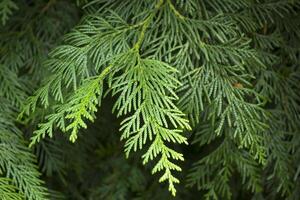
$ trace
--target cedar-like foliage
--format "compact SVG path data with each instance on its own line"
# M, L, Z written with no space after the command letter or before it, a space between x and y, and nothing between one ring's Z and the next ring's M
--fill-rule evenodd
M27 199L32 200L55 199L202 199L267 200L283 199L300 200L300 104L300 0L87 0L0 0L0 199Z

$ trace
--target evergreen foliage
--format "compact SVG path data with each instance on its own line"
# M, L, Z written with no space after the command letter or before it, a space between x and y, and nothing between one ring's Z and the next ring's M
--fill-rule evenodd
M249 199L258 200L281 199L300 200L300 85L300 0L76 0L0 0L0 199L27 199L32 200L55 199L216 199Z

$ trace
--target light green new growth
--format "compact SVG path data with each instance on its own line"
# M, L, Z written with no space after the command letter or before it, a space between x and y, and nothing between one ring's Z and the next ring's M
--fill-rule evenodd
M17 192L17 188L11 184L11 180L7 178L0 178L0 199L5 200L22 200L24 198L22 194Z
M114 96L119 95L115 105L118 117L125 117L121 124L122 140L126 140L125 145L125 150L127 157L132 150L144 149L144 145L151 143L142 157L144 165L158 157L159 158L151 173L164 172L159 182L168 181L171 193L175 196L176 190L173 183L179 183L178 179L174 177L172 171L181 171L180 167L170 160L184 160L183 155L168 147L168 143L187 143L187 139L181 135L183 129L191 129L185 116L174 103L179 99L175 92L180 83L176 78L178 71L164 62L153 58L144 58L140 54L141 48L148 34L148 30L165 1L160 0L143 20L133 25L129 25L113 12L109 11L110 17L106 19L96 16L89 17L80 25L65 37L66 44L58 47L51 52L46 64L55 73L46 82L44 86L37 91L35 96L30 97L20 117L24 114L35 110L38 100L44 107L49 107L49 97L53 97L59 103L51 108L55 111L46 117L46 122L39 124L39 129L34 132L30 146L35 144L47 135L52 137L54 128L58 127L64 132L71 131L69 140L75 142L80 128L87 128L85 120L93 121L97 110L100 104L104 87L104 80L108 77L109 88ZM71 86L73 90L71 94L65 95ZM136 39L131 48L129 43L132 39ZM91 74L100 72L99 76ZM89 69L94 66L94 70Z
M179 83L174 77L176 70L165 63L156 60L148 59L142 59L136 51L119 58L121 63L128 63L118 68L125 72L120 76L113 78L110 83L112 87L112 91L113 95L119 94L119 98L116 102L115 107L118 111L118 116L127 115L132 112L132 116L128 117L122 121L120 130L123 131L121 138L126 140L125 146L125 150L127 157L132 150L142 149L148 140L153 142L143 156L144 164L160 155L162 156L151 172L154 173L164 170L164 174L159 181L169 180L169 190L175 195L174 183L178 183L180 181L172 175L171 170L181 171L180 167L170 161L170 159L183 160L183 155L167 147L167 143L171 142L180 144L183 143L187 144L186 138L181 135L182 129L190 129L188 122L184 117L184 115L176 106L173 102L178 98L174 91Z

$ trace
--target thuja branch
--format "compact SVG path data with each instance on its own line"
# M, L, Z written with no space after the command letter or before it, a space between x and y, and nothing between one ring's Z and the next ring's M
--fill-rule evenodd
M34 145L35 143L40 141L40 139L45 137L46 133L49 137L53 137L53 131L55 124L64 132L70 130L72 131L69 138L71 142L75 142L78 136L77 135L79 128L88 128L83 118L87 118L92 122L95 118L94 114L97 110L97 106L100 104L100 100L103 92L103 81L112 69L112 65L107 66L101 73L101 74L93 78L87 80L76 90L74 94L70 96L65 104L58 105L55 109L55 113L46 116L47 122L39 124L39 129L34 132L34 136L31 138L31 142L30 146ZM65 127L64 118L70 120L70 124Z
M132 112L132 116L128 116L121 124L120 130L123 131L121 139L126 139L125 150L127 157L131 151L135 151L143 148L147 141L151 141L151 145L143 156L143 165L160 156L151 173L164 172L159 181L162 182L167 181L169 186L169 191L175 196L176 193L175 184L180 182L174 175L174 171L181 171L181 168L171 160L184 160L183 155L168 147L168 143L187 144L187 138L181 135L183 129L190 129L189 123L185 116L175 105L173 101L178 99L174 91L180 83L173 75L178 71L167 64L157 60L142 58L139 53L141 46L145 38L146 32L156 14L165 1L161 0L156 4L154 9L143 22L142 28L137 41L129 53L122 60L128 60L130 56L130 62L122 62L125 66L122 75L116 77L112 84L113 94L119 93L119 98L115 107L119 109L118 116L125 115ZM165 77L163 81L158 77ZM170 128L170 122L174 128Z

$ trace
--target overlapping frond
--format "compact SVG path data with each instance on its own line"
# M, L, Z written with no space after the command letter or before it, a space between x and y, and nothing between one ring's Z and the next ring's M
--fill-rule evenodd
M78 86L82 84L82 81L92 75L111 60L115 54L125 51L129 47L126 43L126 38L130 36L125 33L132 28L130 26L125 24L121 19L116 16L111 18L110 21L101 17L91 16L86 19L85 24L79 26L70 33L66 35L65 40L66 44L58 47L50 52L50 57L44 64L52 71L53 75L46 80L44 86L37 90L34 96L28 99L24 112L28 113L35 110L37 102L40 101L43 107L49 107L49 98L51 97L56 101L63 102L67 95L65 90L69 88L76 90ZM121 25L116 30L113 25L116 23ZM112 48L117 44L118 48Z
M46 116L46 122L40 124L39 129L34 132L31 146L47 135L52 137L54 128L58 127L64 132L71 130L70 141L75 142L79 128L87 128L85 118L91 121L95 119L95 114L101 101L105 77L110 76L109 86L114 96L118 93L119 97L115 106L118 111L118 116L126 116L133 112L132 116L128 117L121 123L122 139L126 139L125 150L128 157L130 151L140 149L149 141L153 141L143 157L144 164L160 155L162 156L153 169L153 173L165 170L160 181L169 181L169 189L174 196L176 191L174 185L180 181L173 176L172 170L181 171L180 167L170 161L170 158L177 160L183 160L183 155L168 147L167 143L187 143L186 138L181 135L183 129L190 129L189 125L183 114L174 103L178 98L174 91L180 83L175 77L176 70L164 62L149 58L142 58L139 53L147 37L146 31L164 1L159 1L147 17L141 22L129 26L122 18L112 11L108 11L109 17L104 18L96 16L89 17L70 33L66 35L65 40L66 44L58 47L52 51L46 65L50 67L54 75L48 79L45 85L37 91L35 96L31 96L23 112L28 113L36 108L37 102L48 108L50 95L58 104L52 108L55 112ZM88 77L93 74L99 74L93 77Z
M300 0L257 0L253 1L241 0L141 0L77 0L77 4L83 9L84 16L79 24L66 35L61 44L52 49L42 66L50 72L39 73L45 75L42 85L25 103L20 119L35 112L44 116L44 121L39 120L37 128L31 138L31 146L37 143L46 136L53 137L57 129L67 134L70 141L75 142L81 134L84 139L88 122L93 122L102 115L97 114L104 97L109 98L114 106L113 111L121 122L120 130L126 156L133 152L141 151L143 164L154 163L152 173L162 173L160 182L166 181L172 194L176 194L175 183L179 183L177 172L182 170L177 161L184 161L183 153L192 154L190 162L195 162L187 177L189 186L196 185L202 198L211 199L233 199L237 190L242 191L259 199L266 195L273 199L280 195L297 199L297 182L299 178L299 155L300 139L296 133L299 132L299 72L300 39L299 28ZM0 79L4 84L0 95L20 107L27 92L22 81L31 82L24 77L18 77L25 60L30 59L27 69L36 69L41 60L35 60L31 55L43 55L47 50L40 45L49 37L52 42L56 36L45 34L42 40L35 40L38 45L28 45L28 40L22 44L11 47L4 42L0 54L5 56L0 66ZM122 186L130 178L121 181L116 185L111 184L110 180L115 180L125 174L108 175L99 189L94 189L91 198L126 198L128 194L147 190L130 185ZM187 150L180 149L176 144L188 144L185 130L192 130L190 140L193 146ZM44 172L60 171L41 158L40 163ZM37 147L39 157L47 156L46 147ZM54 4L51 0L43 9L46 13ZM118 158L115 163L120 164L125 161ZM76 198L82 198L75 188ZM81 174L83 169L76 169L76 173ZM24 49L23 53L11 49ZM141 173L136 168L131 173ZM21 189L27 196L30 192ZM129 170L127 163L123 168ZM13 56L15 62L9 62ZM272 187L275 192L268 192Z

